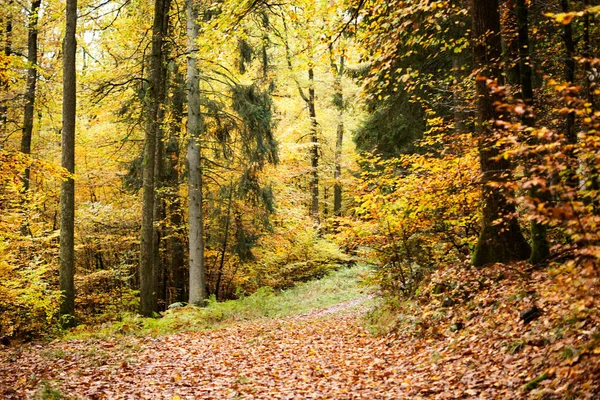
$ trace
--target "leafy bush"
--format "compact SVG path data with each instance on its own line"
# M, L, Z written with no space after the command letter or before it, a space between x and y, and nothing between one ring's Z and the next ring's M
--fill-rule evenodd
M343 253L335 242L319 235L318 231L311 220L307 218L298 220L294 225L289 224L283 227L272 235L262 237L256 250L256 261L241 266L241 270L236 280L236 285L244 292L251 293L263 286L269 286L275 288L285 288L293 286L295 282L303 282L324 276L328 272L349 261L349 256Z
M391 294L414 295L422 279L439 264L466 261L470 256L470 251L477 238L480 215L478 211L480 200L477 185L479 171L475 143L470 134L453 137L452 144L443 141L440 136L428 136L422 144L433 150L424 155L415 154L386 159L375 156L364 156L360 162L363 168L362 183L356 190L357 204L354 214L362 220L354 227L354 238L348 236L345 240L354 240L371 251L372 260L379 265L378 276L382 289ZM441 119L429 123L442 124Z

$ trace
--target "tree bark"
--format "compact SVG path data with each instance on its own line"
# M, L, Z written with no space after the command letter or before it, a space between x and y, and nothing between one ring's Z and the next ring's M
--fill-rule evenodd
M183 111L186 93L184 76L179 70L176 62L173 62L174 68L174 89L171 106L173 118L171 125L169 141L166 150L166 183L171 189L169 194L170 198L168 211L170 223L169 239L167 245L167 250L169 257L168 273L170 280L169 285L173 292L169 301L184 302L188 300L187 289L187 267L185 263L185 253L183 235L184 228L181 203L178 191L180 180L178 165L180 154L179 136L182 127Z
M75 166L75 140L76 118L76 50L77 0L66 0L66 25L63 46L63 87L62 166L73 175ZM72 175L61 183L60 206L61 213L60 222L60 255L59 284L62 295L62 300L60 308L61 322L66 326L72 326L75 322L75 297L74 276L75 264L74 241L75 185Z
M165 266L161 259L160 247L163 235L163 228L161 222L163 220L165 210L164 203L163 190L164 168L165 164L164 159L164 147L162 123L164 119L164 111L162 106L159 106L159 111L157 115L156 146L154 175L155 189L155 194L153 216L154 226L153 233L153 259L152 263L156 272L157 298L157 302L164 303ZM160 105L164 104L165 81L164 68L160 83L162 88L159 92L157 101ZM157 309L161 309L161 305L157 304Z
M473 30L475 42L474 48L475 64L478 71L476 82L478 100L477 100L480 164L482 175L482 194L484 206L482 216L482 231L475 249L472 262L476 267L491 263L527 259L530 253L530 249L522 234L515 215L515 206L508 200L512 194L507 189L493 188L489 183L496 182L504 182L509 179L511 168L509 161L497 155L502 151L498 147L494 122L501 118L494 103L503 100L497 91L490 91L487 82L496 80L499 85L503 84L501 72L499 64L501 60L500 17L498 7L498 0L471 0ZM502 219L502 223L496 223L497 219Z
M334 102L338 111L338 120L336 136L336 142L334 158L334 197L333 212L335 216L341 216L342 212L342 186L340 181L341 177L341 158L343 145L344 127L344 103L342 83L342 77L344 69L344 54L341 54L339 58L339 65L335 65L332 57L332 69L335 73L334 90Z
M203 217L202 202L203 198L202 189L202 171L200 137L204 130L204 125L200 108L199 71L196 58L198 51L197 41L199 32L198 20L198 11L193 0L187 0L186 4L187 20L188 53L187 66L188 114L187 128L189 136L187 159L188 163L189 179L188 193L189 199L189 304L202 305L207 297L204 256Z
M230 224L231 216L231 211L233 200L233 182L230 183L228 201L227 214L225 223L224 234L222 244L221 255L215 288L215 295L218 300L219 298L219 294L225 261L225 257L227 249L229 237Z
M149 84L145 96L145 120L146 118L143 170L143 191L141 241L140 248L140 314L149 317L158 311L157 296L158 285L157 280L157 267L155 263L155 233L154 222L156 194L155 185L155 175L157 144L160 133L160 96L163 84L163 43L165 32L165 15L168 11L168 0L155 0L154 19L152 33L151 56L148 70L149 78Z
M41 0L33 0L29 17L28 36L28 51L27 60L29 65L27 72L27 83L25 95L25 100L23 126L21 142L21 152L28 155L31 154L31 146L34 117L34 107L36 95L37 75L38 30L38 22ZM28 167L25 171L23 178L23 189L25 193L29 190L30 184L30 168Z
M269 38L268 34L269 24L269 20L267 12L264 9L261 14L262 19L262 23L264 30L262 37L262 45L261 49L262 63L263 68L262 73L263 80L266 82L268 78L269 65L268 58L268 54Z
M168 71L166 67L167 63L167 51L161 45L161 73L159 81L155 83L158 87L156 103L158 103L156 135L156 149L154 175L155 189L154 211L153 212L154 228L153 239L154 243L153 256L154 260L153 263L157 276L157 300L160 304L156 307L160 309L165 306L166 298L166 288L167 278L166 263L161 257L161 244L164 233L164 225L160 223L165 216L166 209L164 195L164 189L166 170L164 131L163 124L165 116L165 109L166 95L168 88ZM169 21L170 0L163 0L163 21L161 27L161 34L164 39L168 35Z
M311 64L308 70L309 85L308 92L309 93L307 105L308 105L311 128L311 146L310 150L311 158L311 181L310 185L311 191L311 213L315 221L319 222L319 175L318 171L319 161L319 150L318 129L318 125L316 117L315 98L314 70Z

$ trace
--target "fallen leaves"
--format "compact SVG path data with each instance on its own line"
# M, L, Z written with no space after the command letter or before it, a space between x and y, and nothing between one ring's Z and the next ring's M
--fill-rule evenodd
M570 393L580 393L582 398L590 398L599 393L597 379L600 369L598 343L586 347L583 336L570 335L565 329L559 337L545 326L555 326L561 312L571 308L545 286L550 279L545 274L535 274L526 284L509 280L472 293L471 302L478 304L476 311L454 306L441 315L430 309L420 328L403 325L401 330L387 336L373 336L366 330L363 317L368 310L356 300L300 316L252 322L212 331L155 337L125 336L108 340L77 340L16 348L4 353L0 360L0 387L6 399L35 398L48 386L71 398L84 399L395 399L513 398L534 397L560 398ZM534 293L539 293L538 305L546 311L542 317L525 326L520 320L514 305L525 304ZM450 321L459 317L465 321L463 329L452 333L449 329ZM592 337L596 331L591 322L585 325ZM486 271L494 277L494 269Z

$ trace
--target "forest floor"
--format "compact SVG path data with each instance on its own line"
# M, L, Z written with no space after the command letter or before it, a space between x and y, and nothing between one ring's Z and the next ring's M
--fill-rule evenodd
M544 271L527 280L527 287L522 287L517 280L505 279L511 284L497 284L493 290L482 290L474 299L482 298L478 310L457 307L452 311L436 314L437 308L420 308L421 315L397 314L404 320L386 334L374 335L366 319L377 300L370 294L364 293L339 303L292 315L241 321L215 329L154 335L125 333L114 336L63 339L47 344L29 344L6 349L0 355L0 397L8 399L34 398L59 399L381 399L457 398L502 399L527 398L599 398L598 336L590 342L584 332L595 331L595 320L584 319L569 322L578 336L563 329L559 337L551 338L552 316L559 311L560 298L537 299L544 310L552 310L525 326L514 311L516 302L524 301L513 294L541 290L550 280ZM476 312L460 329L455 329L462 312Z

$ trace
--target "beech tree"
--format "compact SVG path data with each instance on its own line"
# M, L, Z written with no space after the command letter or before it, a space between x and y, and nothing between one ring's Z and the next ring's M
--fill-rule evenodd
M25 104L23 116L23 126L21 144L21 152L27 154L31 154L31 145L34 117L34 108L36 96L37 77L38 39L38 27L39 11L41 4L41 0L33 0L31 5L28 28L28 45L27 60L29 64L27 75L27 86L25 96ZM26 168L23 180L23 191L28 192L30 184L30 168ZM27 233L26 226L23 233Z
M77 0L67 0L65 17L66 21L65 35L63 45L63 114L62 137L62 166L71 174L75 173L75 152L76 106L77 87L76 82L76 52ZM60 220L60 288L63 298L61 303L60 312L63 319L63 324L67 326L74 324L75 304L75 289L74 284L75 262L74 233L75 205L75 184L73 176L69 176L61 183L60 206L61 215Z
M198 10L194 0L186 0L186 6L188 47L187 72L188 112L187 129L189 138L187 154L189 181L188 191L189 203L188 215L189 221L189 304L202 305L207 296L205 276L204 255L204 239L203 226L204 220L202 206L202 160L200 140L204 127L200 107L199 69L197 65L198 47L197 43L199 31L198 20Z
M140 313L145 316L151 316L158 311L157 294L158 290L156 256L156 231L154 227L155 218L156 184L155 176L156 172L158 140L161 136L161 107L164 102L164 59L163 48L168 22L168 15L170 7L170 0L155 0L150 57L148 68L148 76L149 80L145 95L145 141L143 157L143 193L140 256Z
M334 53L333 44L330 44L330 59L331 69L334 75L334 93L333 102L338 111L334 161L334 197L333 212L335 216L340 216L342 208L342 198L341 171L341 158L343 145L344 131L344 100L342 82L342 77L344 73L345 58L343 48L340 52L338 62L336 62Z

